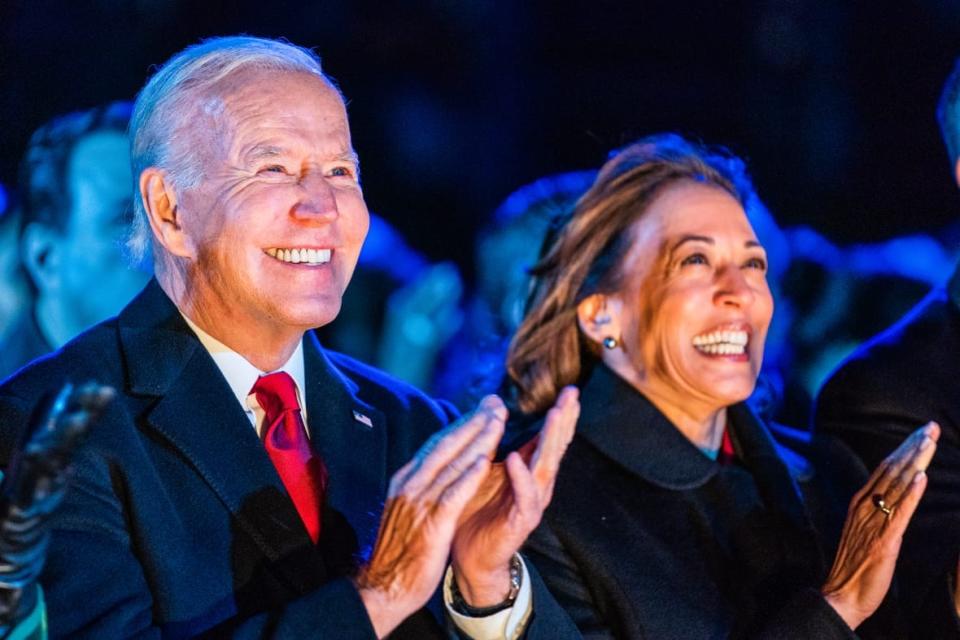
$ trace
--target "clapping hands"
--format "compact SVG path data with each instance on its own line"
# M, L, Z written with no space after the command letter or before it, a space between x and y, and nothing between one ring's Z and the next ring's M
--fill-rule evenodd
M355 581L378 637L384 637L430 598L440 581L452 549L458 582L469 603L482 607L491 599L500 601L509 590L509 561L538 522L551 496L560 460L572 436L579 409L576 389L564 390L534 445L510 454L504 463L491 463L504 430L508 411L497 396L486 397L475 412L432 437L391 480L379 534L370 560Z

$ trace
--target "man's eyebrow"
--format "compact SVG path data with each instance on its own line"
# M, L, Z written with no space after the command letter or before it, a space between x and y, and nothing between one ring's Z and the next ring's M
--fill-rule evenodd
M272 158L281 156L284 150L280 147L275 145L256 145L243 155L246 161L250 162L266 158Z
M335 158L335 160L340 161L349 162L355 165L359 165L359 158L356 152L352 149L338 154Z

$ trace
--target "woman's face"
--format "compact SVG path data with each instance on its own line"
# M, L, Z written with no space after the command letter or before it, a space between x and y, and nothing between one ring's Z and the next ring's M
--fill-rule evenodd
M740 204L721 188L686 180L666 188L631 227L632 246L623 262L623 291L607 299L622 340L621 349L604 352L604 358L620 359L620 367L630 367L631 382L658 404L666 403L690 415L716 410L747 398L752 393L762 360L764 342L774 305L766 280L766 257Z

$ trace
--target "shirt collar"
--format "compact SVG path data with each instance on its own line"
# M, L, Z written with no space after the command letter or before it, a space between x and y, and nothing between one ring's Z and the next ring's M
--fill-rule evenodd
M303 392L305 384L303 345L301 340L291 357L279 368L274 371L264 372L260 370L239 354L203 330L181 312L185 320L222 373L241 406L250 418L253 419L253 413L246 400L254 384L260 376L279 371L284 371L292 377L296 384L302 410L305 414L305 405Z

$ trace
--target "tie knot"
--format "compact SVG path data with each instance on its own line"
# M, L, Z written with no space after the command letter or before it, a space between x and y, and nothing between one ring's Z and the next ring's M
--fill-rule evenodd
M250 392L255 394L260 406L267 415L276 415L285 411L301 409L297 397L296 385L293 379L288 373L281 371L259 377Z

